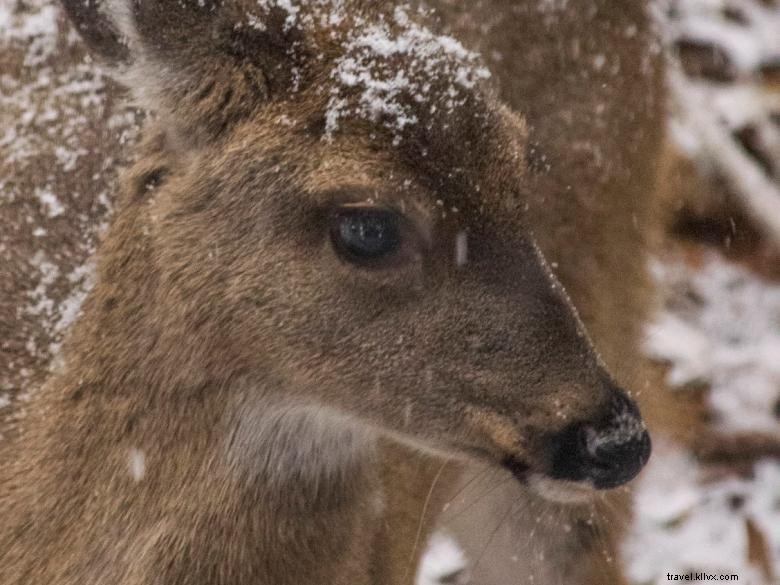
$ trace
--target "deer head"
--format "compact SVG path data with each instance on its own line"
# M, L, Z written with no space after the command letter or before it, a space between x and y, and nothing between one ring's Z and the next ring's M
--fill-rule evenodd
M436 16L421 9L355 0L107 0L103 3L65 0L65 7L93 50L105 59L151 115L148 125L149 144L128 184L116 222L104 245L100 285L86 306L95 330L116 337L109 366L116 380L136 375L161 392L197 378L245 392L248 400L277 401L338 412L343 419L436 451L477 458L508 468L521 480L536 477L610 488L632 479L649 456L649 440L635 405L604 369L569 299L538 250L524 217L525 198L533 183L526 161L526 134L522 118L496 102L478 57L450 38L432 32Z

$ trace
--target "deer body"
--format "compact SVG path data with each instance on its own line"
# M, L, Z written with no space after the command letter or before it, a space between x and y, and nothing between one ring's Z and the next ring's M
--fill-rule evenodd
M413 535L433 522L426 516L453 487L447 461L480 461L523 481L610 488L629 480L647 459L649 444L636 408L614 380L632 382L628 359L648 296L640 257L651 229L652 162L658 142L654 63L640 64L638 76L615 74L614 93L599 95L604 79L584 76L579 91L546 94L547 81L569 86L582 54L574 55L548 76L537 61L511 59L552 41L543 33L525 40L510 33L536 19L513 2L477 2L471 14L457 3L437 2L438 16L374 2L171 2L63 3L90 46L113 66L141 104L155 112L122 184L116 218L99 250L97 283L68 339L64 368L37 392L0 465L0 583L17 584L386 584L410 583L420 546ZM601 6L591 18L607 25L604 40L632 68L649 39L642 11L619 15ZM478 57L438 30L451 31L468 46L504 57L495 64L502 98L528 118L528 125L495 98ZM478 29L463 23L488 21L487 12L504 16L492 37L507 45L479 47ZM564 281L608 366L599 359L572 305L542 254ZM572 144L598 131L596 145L574 160L567 159ZM603 99L614 127L580 114ZM636 112L620 116L628 88L643 98ZM550 152L550 170L535 168L534 150ZM553 16L573 26L575 8ZM538 498L522 487L509 498Z

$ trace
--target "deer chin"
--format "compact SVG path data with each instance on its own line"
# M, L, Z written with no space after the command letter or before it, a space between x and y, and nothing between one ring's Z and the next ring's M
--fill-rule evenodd
M516 480L543 499L550 502L569 505L585 504L591 501L597 493L593 483L587 480L576 481L557 479L531 469L525 462L513 457L508 457L503 462L503 467L510 471Z
M586 504L592 501L598 492L590 481L572 481L555 479L538 473L529 473L526 478L525 483L532 492L545 500L555 503L569 505Z

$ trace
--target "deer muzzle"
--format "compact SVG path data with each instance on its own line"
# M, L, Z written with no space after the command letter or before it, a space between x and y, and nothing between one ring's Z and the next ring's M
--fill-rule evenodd
M568 426L553 438L549 478L574 482L585 482L597 489L610 489L624 484L634 478L648 461L651 450L651 440L635 404L620 391L615 391L604 415L594 421L581 421Z

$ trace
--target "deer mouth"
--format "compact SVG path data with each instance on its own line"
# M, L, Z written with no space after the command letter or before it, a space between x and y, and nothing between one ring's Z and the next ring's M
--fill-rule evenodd
M545 475L532 473L528 475L525 485L533 492L544 500L555 503L573 505L590 503L599 491L594 488L592 482L586 481L579 481L579 482L555 479Z
M514 456L509 455L504 458L501 464L506 469L521 483L526 483L529 477L532 473L531 468L526 462Z
M586 503L592 500L597 492L592 483L585 481L572 481L557 479L545 474L533 471L530 465L515 456L508 456L502 462L502 467L509 471L517 481L545 500L555 503L573 505Z
M587 461L574 464L563 473L554 467L552 472L538 472L523 460L513 456L506 456L501 464L504 469L508 470L517 481L542 498L548 501L561 504L583 504L591 501L598 493L624 485L638 474L649 456L649 436L645 447L644 440L638 448L643 452L637 452L631 464L621 465L618 461L607 463L597 463L591 468Z

